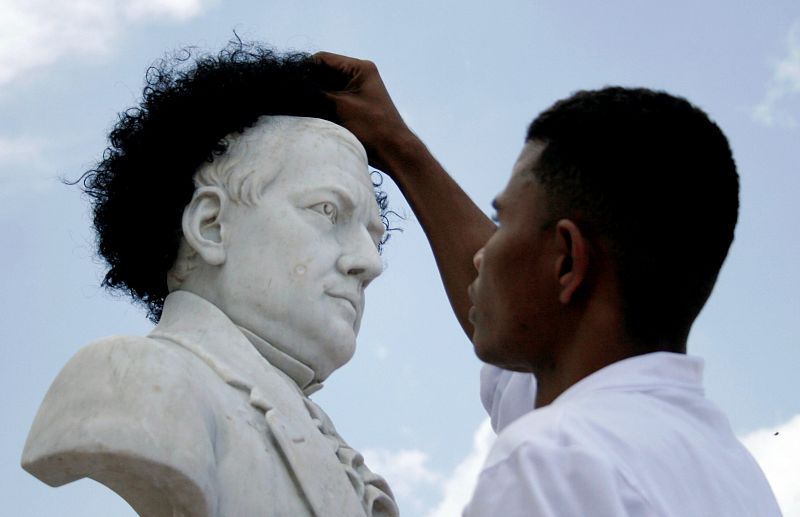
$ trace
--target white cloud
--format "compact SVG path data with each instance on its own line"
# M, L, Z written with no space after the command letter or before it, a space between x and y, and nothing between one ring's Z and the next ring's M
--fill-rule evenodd
M124 7L126 15L135 20L144 19L166 17L181 21L199 15L209 2L205 0L139 0L126 2Z
M29 70L51 64L66 56L77 55L101 56L108 53L119 36L132 21L165 20L183 21L197 15L214 0L0 0L0 84L9 82Z
M800 414L796 416L787 422L774 428L757 430L743 437L742 441L759 463L771 485L783 513L787 517L800 517Z
M478 476L489 450L495 439L495 435L491 427L490 421L487 417L481 424L473 436L473 448L463 461L457 466L444 484L442 499L434 509L426 517L448 517L459 516L470 499L476 484Z
M364 450L363 454L370 469L382 475L390 485L398 501L401 511L405 515L424 515L428 517L451 517L460 516L464 507L469 501L483 463L494 440L495 436L488 418L480 424L473 437L472 448L463 460L448 474L444 475L428 466L429 456L425 452L413 449L409 450L390 451L381 449Z
M757 121L769 126L779 126L792 127L796 125L796 119L785 109L784 104L789 98L800 94L800 20L796 20L787 37L787 54L774 65L774 71L763 100L754 108L753 115Z
M428 466L429 457L425 452L414 449L406 449L395 451L380 449L369 449L363 451L364 460L371 470L378 473L387 480L404 514L411 513L417 513L423 509L428 501L426 495L438 496L443 482L442 476Z

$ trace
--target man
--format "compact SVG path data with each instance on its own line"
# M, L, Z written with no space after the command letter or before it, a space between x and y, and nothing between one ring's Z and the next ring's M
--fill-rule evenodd
M465 516L768 515L781 513L761 470L734 436L723 414L702 395L702 360L685 355L690 327L709 295L733 237L738 208L738 177L726 138L704 113L681 98L645 89L609 88L578 93L553 105L533 121L507 187L495 200L497 228L481 213L404 124L372 63L321 52L316 61L339 75L337 89L330 94L345 125L364 143L373 165L389 173L407 197L431 243L454 312L472 341L477 355L488 364L482 372L481 395L498 436L481 473Z
M110 148L85 185L93 199L100 251L111 266L105 283L128 291L147 304L158 325L147 337L117 336L91 343L72 358L53 383L33 423L22 458L24 468L54 487L86 476L103 483L126 499L139 514L151 516L397 516L397 509L387 484L365 466L362 456L343 441L324 412L308 398L333 371L351 359L364 307L364 288L383 270L378 250L384 231L363 147L346 129L318 117L334 118L313 76L308 56L280 56L262 48L237 46L179 69L168 63L151 70L142 106L126 112L112 134Z

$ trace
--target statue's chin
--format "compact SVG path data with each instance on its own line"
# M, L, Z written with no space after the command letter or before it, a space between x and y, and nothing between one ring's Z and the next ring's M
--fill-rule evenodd
M233 321L239 326L287 356L313 370L315 381L322 382L334 371L349 362L355 353L357 332L353 324L340 318L317 319L315 325L297 326L288 325L285 321L273 321L261 320L253 324L243 318ZM304 324L312 318L304 318Z
M333 372L346 364L352 359L356 349L355 334L350 340L341 339L334 343L329 342L317 349L324 352L315 357L309 358L308 362L300 360L315 371L317 380L321 382L328 378Z

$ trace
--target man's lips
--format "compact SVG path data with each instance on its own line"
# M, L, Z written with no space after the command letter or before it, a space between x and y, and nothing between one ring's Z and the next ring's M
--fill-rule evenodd
M474 280L468 287L467 291L469 302L470 300L471 305L468 312L468 321L474 325L474 315L476 311L474 298L475 282Z

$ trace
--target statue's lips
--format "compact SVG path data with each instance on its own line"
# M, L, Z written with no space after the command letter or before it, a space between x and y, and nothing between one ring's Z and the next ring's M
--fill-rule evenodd
M337 299L343 300L349 304L353 311L355 316L359 315L358 304L358 296L346 293L342 293L328 292L327 294L331 297Z

